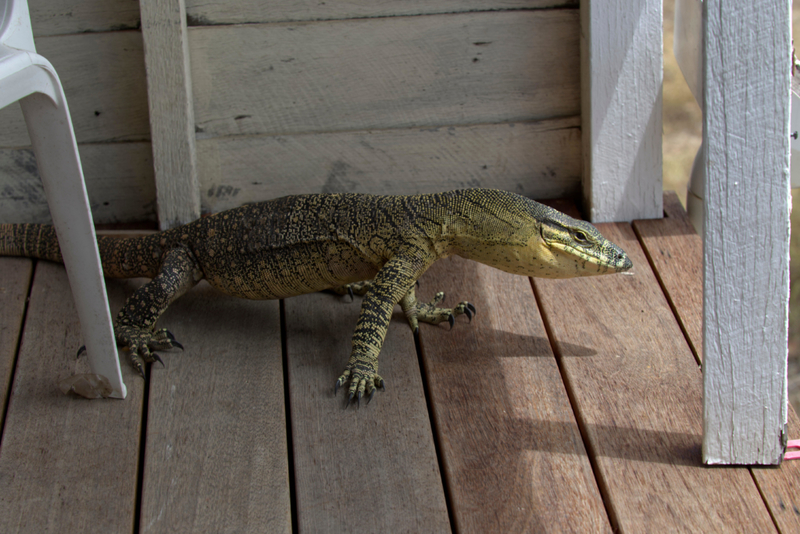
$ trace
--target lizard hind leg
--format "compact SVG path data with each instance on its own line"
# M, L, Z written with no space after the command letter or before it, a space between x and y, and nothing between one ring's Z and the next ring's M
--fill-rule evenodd
M417 299L415 292L415 286L412 286L401 300L400 304L410 326L413 332L417 332L419 322L427 323L436 325L446 321L450 323L451 329L455 322L455 317L459 315L466 315L470 321L476 313L476 309L474 305L467 301L461 302L452 308L444 308L437 306L444 301L445 296L443 292L438 292L431 301L427 303L421 302Z

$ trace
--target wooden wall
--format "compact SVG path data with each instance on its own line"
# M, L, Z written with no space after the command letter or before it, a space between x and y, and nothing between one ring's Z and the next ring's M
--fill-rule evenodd
M579 196L581 175L579 14L577 0L416 0L323 2L304 0L210 2L185 0L196 141L196 159L202 211L214 211L285 194L321 191L356 191L382 193L416 193L472 186L499 187L537 198ZM138 0L29 0L38 51L53 62L65 87L82 156L91 203L97 223L156 220L156 201L144 51ZM0 222L46 220L48 213L19 108L15 105L0 112Z

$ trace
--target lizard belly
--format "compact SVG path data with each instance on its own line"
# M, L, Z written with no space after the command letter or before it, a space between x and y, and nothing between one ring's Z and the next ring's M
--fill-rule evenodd
M252 299L278 299L320 291L354 282L371 279L376 275L381 266L367 260L355 250L341 243L309 243L281 247L233 256L220 261L207 263L202 260L204 276L212 286L230 295Z

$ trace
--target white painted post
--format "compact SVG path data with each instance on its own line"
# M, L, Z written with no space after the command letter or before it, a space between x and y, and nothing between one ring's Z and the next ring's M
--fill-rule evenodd
M705 0L705 86L704 142L706 150L704 265L704 315L703 328L704 426L703 459L706 464L779 464L786 444L787 396L786 388L789 276L789 146L791 41L790 18L791 3L787 0L755 0L743 1Z
M623 221L663 217L662 166L662 83L663 75L662 0L590 0L581 2L581 44L582 132L584 161L583 180L584 202L592 222Z
M200 195L197 175L195 137L195 129L185 5L184 0L140 0L141 22L144 45L153 156L157 195L159 223L162 230L190 222L200 217Z

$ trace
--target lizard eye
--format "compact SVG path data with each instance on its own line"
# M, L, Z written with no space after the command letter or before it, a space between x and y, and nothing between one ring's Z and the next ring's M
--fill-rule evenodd
M574 239L579 242L583 243L587 242L587 237L585 233L581 231L575 231L573 235Z

